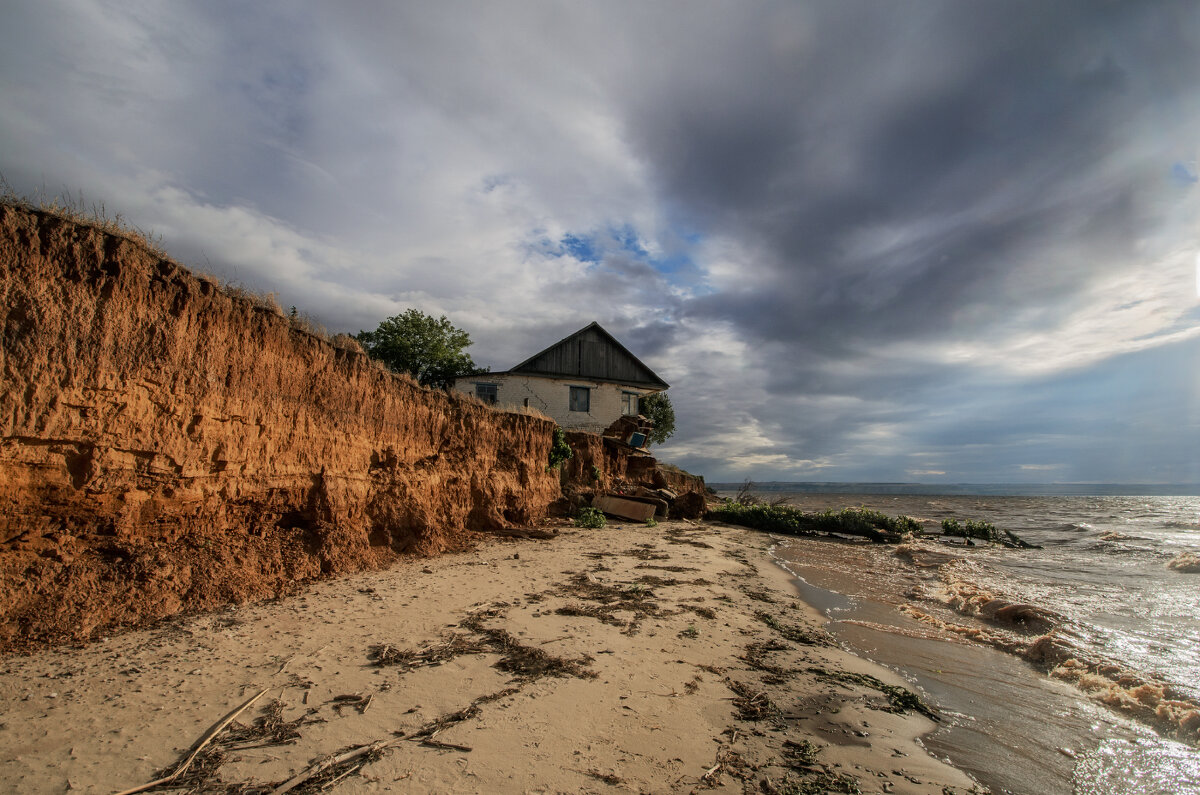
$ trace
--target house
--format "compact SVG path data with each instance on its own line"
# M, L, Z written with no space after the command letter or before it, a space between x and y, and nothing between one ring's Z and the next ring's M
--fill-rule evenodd
M507 371L466 376L455 379L454 388L501 408L535 407L566 429L602 433L623 416L637 417L640 397L664 391L669 386L597 323L593 322Z

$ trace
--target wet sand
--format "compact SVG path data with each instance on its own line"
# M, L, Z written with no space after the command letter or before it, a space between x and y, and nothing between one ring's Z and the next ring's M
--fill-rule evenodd
M965 774L930 756L916 739L936 725L903 700L903 678L828 643L820 615L798 600L790 575L771 562L768 536L720 525L666 522L654 527L613 523L601 530L562 529L555 540L489 541L473 552L405 562L389 569L318 584L299 596L176 620L79 648L60 648L0 661L0 695L7 707L0 728L0 790L16 792L114 792L148 782L175 764L215 722L264 688L267 692L207 747L189 775L207 775L209 784L246 784L267 791L336 753L378 742L372 752L325 771L339 792L597 792L788 791L789 786L857 787L864 793L964 793L973 784Z

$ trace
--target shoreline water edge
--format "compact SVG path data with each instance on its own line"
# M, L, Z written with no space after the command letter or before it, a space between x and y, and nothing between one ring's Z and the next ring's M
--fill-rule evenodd
M1200 543L1200 500L1195 498L1061 497L1010 498L973 496L794 494L788 504L814 511L856 506L917 518L929 529L946 517L983 518L1046 547L1042 550L1011 550L930 539L895 545L869 544L859 540L777 537L771 554L794 576L804 600L827 617L826 628L846 647L902 674L950 718L923 740L932 752L966 770L997 793L1078 793L1082 795L1200 793L1200 705L1195 679L1200 633L1194 569L1188 565Z

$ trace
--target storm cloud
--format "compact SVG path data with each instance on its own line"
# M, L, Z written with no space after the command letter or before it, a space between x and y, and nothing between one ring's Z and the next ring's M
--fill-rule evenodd
M1186 2L1074 2L426 4L185 3L166 6L54 0L9 10L0 38L0 172L18 192L82 195L157 235L184 264L278 294L335 331L366 329L409 306L447 316L473 334L475 360L502 369L596 319L671 383L679 430L661 454L716 479L1200 482L1200 264L1200 7Z

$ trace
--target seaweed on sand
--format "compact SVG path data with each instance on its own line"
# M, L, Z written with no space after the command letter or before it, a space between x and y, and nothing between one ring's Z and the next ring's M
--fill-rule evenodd
M383 644L370 647L369 656L375 666L401 665L408 669L425 666L435 666L462 655L493 653L501 655L501 659L494 664L496 668L513 674L519 679L527 681L545 676L575 676L583 678L593 678L597 675L586 667L593 659L587 656L574 659L554 656L540 648L523 643L505 629L485 626L484 620L502 615L498 608L470 613L459 625L476 638L454 633L442 641L414 650Z
M440 665L460 655L484 653L490 649L486 643L456 633L440 642L428 645L419 649L407 649L387 644L380 644L371 647L368 653L369 658L376 667L402 665L409 669L420 667Z
M759 789L766 795L824 795L828 793L844 793L848 795L860 795L861 790L857 779L847 774L837 773L825 770L804 773L804 777L798 780L793 779L789 773L780 781L774 782L769 779L762 779Z
M833 646L832 636L820 629L810 629L791 624L781 622L770 614L764 611L756 611L754 616L785 638L804 645L821 646Z
M503 656L493 667L512 674L520 680L529 681L546 676L589 678L594 678L598 675L587 667L594 659L586 655L580 658L555 657L539 647L526 645L506 630L483 625L483 619L497 615L497 611L483 611L469 615L459 625L483 637L489 650Z
M739 658L752 669L761 671L767 674L770 679L767 683L776 684L785 681L797 672L793 669L787 669L769 662L767 657L771 652L780 651L789 651L792 647L775 640L771 640L764 642L752 642L746 646L744 655Z
M778 716L780 712L779 708L769 698L764 691L755 690L746 684L732 679L726 679L726 686L737 695L733 700L739 719L747 721L758 721Z
M560 583L556 589L556 594L599 604L600 609L591 609L580 606L566 606L555 611L562 615L584 615L593 617L610 624L624 623L626 633L635 633L641 620L647 616L658 616L663 614L652 590L642 583L624 584L609 584L601 582L587 573L575 573L567 583ZM632 613L632 619L622 622L614 614L617 610Z
M890 706L882 711L898 714L902 714L911 710L922 714L939 723L942 719L913 692L905 688L887 684L871 675L841 671L831 671L817 667L810 667L808 671L821 679L848 685L853 684L877 690L887 698Z

